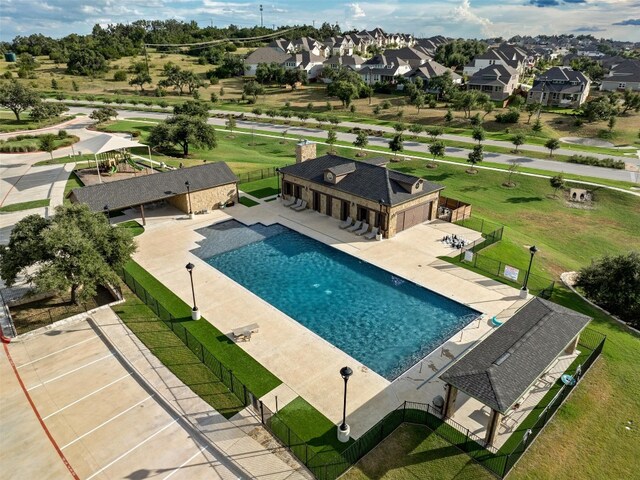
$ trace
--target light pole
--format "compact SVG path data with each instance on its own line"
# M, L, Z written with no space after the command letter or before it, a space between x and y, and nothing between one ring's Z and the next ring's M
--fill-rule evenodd
M526 298L526 296L528 292L527 286L529 278L533 260L534 256L538 250L535 245L534 245L529 248L530 254L530 261L527 272L526 273L520 295L522 298Z
M281 182L280 173L280 169L278 168L276 168L277 179L278 187L277 185L278 191L277 198L280 198L281 196L281 188L280 186Z
M536 122L539 122L542 109L545 92L546 82L548 78L546 76L542 77L539 77L539 79L542 83L542 87L540 99L540 108L538 109Z
M110 224L111 226L110 217L110 211L108 205L105 205L103 208L104 211L108 219L109 226Z
M185 268L189 272L191 285L193 302L192 315L192 320L200 320L200 312L196 304L195 292L194 288L193 277L193 271L195 267L192 263L188 263Z
M188 205L188 214L190 218L193 218L193 214L191 205L190 190L190 183L189 181L185 181L185 185L187 189Z
M339 426L337 434L339 441L345 443L349 441L350 435L350 428L346 421L346 413L347 391L347 384L350 377L353 373L352 369L348 367L344 367L340 370L340 374L344 381L344 389L343 412L343 417L342 424Z

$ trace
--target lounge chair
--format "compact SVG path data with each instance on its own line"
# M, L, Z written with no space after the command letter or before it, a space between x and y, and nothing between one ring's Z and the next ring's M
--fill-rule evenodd
M354 232L361 228L363 222L358 220L350 227L346 228L346 231L353 232Z
M295 203L289 206L290 208L294 209L302 204L303 200L301 199L297 199Z
M353 225L353 219L349 216L346 220L339 225L340 230L341 229L345 229Z
M369 224L365 222L364 222L359 230L355 231L355 235L360 236L364 234L368 231L369 227Z
M306 201L302 201L302 202L300 205L291 207L292 209L296 211L300 211L305 210L307 206L307 202Z
M374 239L378 233L379 229L378 227L373 227L375 228L372 228L371 232L368 233L364 235L364 239L365 238L369 240Z
M253 333L257 333L259 329L259 325L256 323L252 323L254 324L247 325L233 330L232 333L235 339L237 340L250 341Z
M283 203L284 206L289 207L293 205L297 200L296 198L292 196L289 200L285 200Z

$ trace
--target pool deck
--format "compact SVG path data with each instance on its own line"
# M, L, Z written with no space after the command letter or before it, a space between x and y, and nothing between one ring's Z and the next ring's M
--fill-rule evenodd
M355 371L349 385L347 417L354 439L363 434L386 414L404 401L430 403L435 396L444 394L444 383L438 379L439 372L493 330L488 320L494 315L505 321L526 302L519 297L518 290L438 259L441 255L453 255L456 251L439 242L443 236L452 233L471 241L479 237L480 233L452 224L438 221L417 226L382 242L368 241L338 228L339 221L312 211L295 212L274 201L249 208L240 205L187 219L185 215L169 207L147 213L147 229L137 240L139 247L134 259L187 303L191 304L191 291L184 265L190 261L195 265L194 278L197 300L203 316L230 337L232 329L258 322L260 329L249 342L238 342L240 346L285 383L262 399L274 410L276 394L280 409L299 394L337 425L341 419L343 382L338 373L341 367L348 365ZM232 217L248 225L258 222L266 225L278 223L476 309L484 314L394 381L390 382L290 318L210 266L191 252L202 238L195 230Z

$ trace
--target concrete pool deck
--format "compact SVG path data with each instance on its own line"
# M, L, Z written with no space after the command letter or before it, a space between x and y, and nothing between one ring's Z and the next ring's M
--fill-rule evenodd
M383 242L368 241L338 228L338 221L312 211L294 212L275 201L249 208L239 205L222 211L218 210L189 220L181 213L168 207L147 218L146 232L137 238L139 248L133 259L186 302L191 303L191 289L184 266L190 261L195 265L194 278L197 300L203 316L223 332L231 336L231 330L250 323L259 323L260 330L250 341L237 344L287 384L278 400L280 409L297 394L301 396L336 424L341 420L343 383L338 373L341 367L349 364L355 372L349 383L348 418L353 438L359 437L391 410L404 401L431 403L433 397L444 394L443 383L437 377L441 370L492 330L489 320L493 315L507 320L525 301L520 298L518 290L448 263L436 257L457 252L439 242L443 236L452 233L472 241L479 237L478 232L444 222L436 222L417 226ZM268 225L278 223L327 244L482 312L485 316L473 322L391 383L210 266L191 252L202 238L195 230L231 217L249 225L258 222ZM270 408L275 409L274 395L267 394L265 400Z

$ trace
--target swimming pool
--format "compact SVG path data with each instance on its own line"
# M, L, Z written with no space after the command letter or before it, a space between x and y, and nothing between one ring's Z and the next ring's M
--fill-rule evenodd
M247 227L233 219L197 231L207 238L199 243L200 247L192 252L209 264L340 349L389 380L394 379L478 316L479 312L396 276L386 271L280 225L266 226L260 224Z

